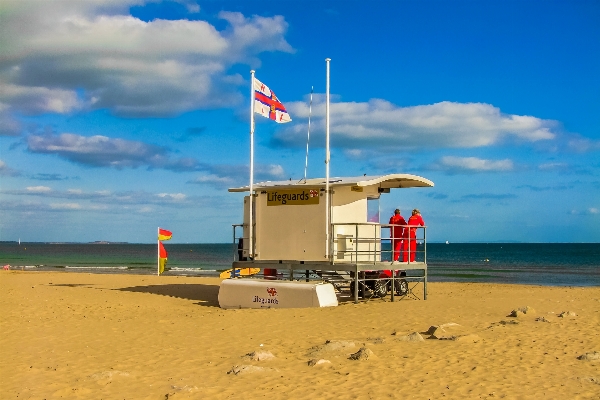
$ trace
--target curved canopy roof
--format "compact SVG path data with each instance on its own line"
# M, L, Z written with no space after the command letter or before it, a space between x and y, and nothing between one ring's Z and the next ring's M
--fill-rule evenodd
M422 187L433 187L434 183L427 179L419 176L408 174L387 174L389 175L375 176L343 177L338 177L330 178L329 183L331 187L348 186L359 186L363 187L375 185L382 188L399 188ZM264 190L279 189L279 190L304 188L311 187L325 187L326 183L325 178L316 178L298 181L267 181L254 184L253 190ZM230 188L228 192L244 192L249 191L249 186L235 188Z

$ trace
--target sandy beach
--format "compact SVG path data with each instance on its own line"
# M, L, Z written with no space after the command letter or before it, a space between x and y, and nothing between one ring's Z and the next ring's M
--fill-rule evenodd
M357 304L343 301L338 307L318 309L221 310L217 298L220 279L212 278L6 271L0 272L0 307L2 371L0 390L3 399L255 399L323 398L350 399L415 398L600 399L600 287L583 288L461 283L430 283L428 300L374 300Z

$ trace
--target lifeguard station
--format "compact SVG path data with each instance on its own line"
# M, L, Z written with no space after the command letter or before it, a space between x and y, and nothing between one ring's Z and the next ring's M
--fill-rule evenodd
M418 245L414 261L400 262L392 266L391 225L379 221L379 200L381 195L388 193L393 189L406 188L434 187L434 183L422 177L408 174L388 174L390 175L340 178L330 178L328 186L325 179L309 179L298 182L280 181L257 183L254 187L254 201L250 202L250 196L245 196L243 224L233 225L233 240L238 249L232 268L259 268L263 270L265 280L320 280L331 283L339 293L346 291L357 302L360 297L366 298L385 295L391 290L392 302L395 295L415 294L406 285L414 282L423 284L423 299L427 297L427 272L426 227L417 227L416 239L404 239L417 241ZM230 188L229 192L248 192L250 187Z

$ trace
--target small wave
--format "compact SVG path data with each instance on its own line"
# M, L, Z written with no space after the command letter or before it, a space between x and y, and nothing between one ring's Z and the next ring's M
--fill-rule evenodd
M171 271L182 271L201 272L217 272L217 270L211 269L191 268L174 267L169 269Z
M82 266L84 267L78 266L66 266L63 268L70 269L99 269L118 270L126 270L130 268L126 266L102 267L90 267Z

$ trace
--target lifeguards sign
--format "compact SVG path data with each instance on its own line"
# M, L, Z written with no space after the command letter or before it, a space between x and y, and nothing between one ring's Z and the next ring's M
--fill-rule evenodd
M267 191L267 206L296 205L306 205L319 204L319 189L305 189L303 190Z

